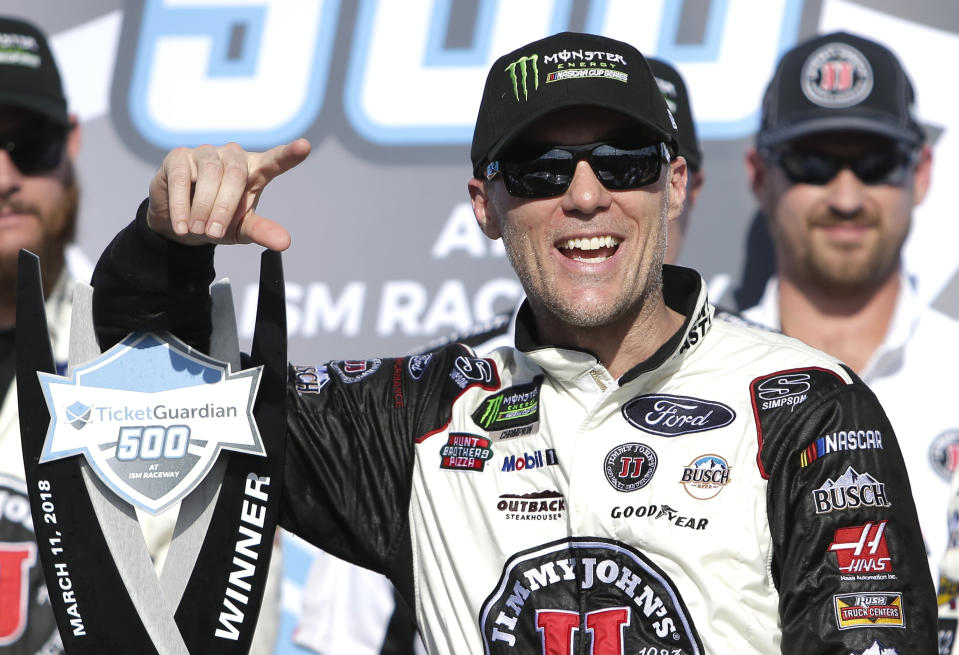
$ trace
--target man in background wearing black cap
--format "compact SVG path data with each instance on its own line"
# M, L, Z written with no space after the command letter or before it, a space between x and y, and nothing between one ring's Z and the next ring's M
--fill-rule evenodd
M414 610L430 653L678 653L847 654L932 652L935 647L935 595L897 441L872 393L834 358L780 334L713 320L704 282L695 271L665 264L667 223L680 214L686 193L687 164L677 153L676 125L644 57L629 44L593 35L562 33L525 45L492 63L474 131L468 187L475 216L487 237L501 239L528 298L519 313L514 346L498 348L483 359L459 343L421 356L333 362L310 369L311 384L300 385L295 366L289 370L287 416L288 446L281 512L282 526L336 556L388 575ZM251 243L283 251L292 241L285 227L254 212L263 187L307 157L310 144L299 140L263 153L247 153L233 145L170 152L150 184L150 199L103 253L94 276L94 314L101 346L110 346L133 329L167 329L205 347L214 244ZM823 475L841 476L850 468L868 470L884 483L865 492L852 524L842 512L817 512L832 496L820 493ZM183 279L174 289L170 271Z
M774 244L778 276L771 279L759 304L743 312L745 318L784 332L838 357L859 374L879 398L899 436L919 515L933 577L947 542L945 515L951 477L959 447L959 414L951 375L959 366L959 324L933 309L921 305L901 258L914 207L922 201L931 181L932 153L913 114L914 94L909 78L894 54L878 43L847 33L831 33L801 43L784 55L767 90L756 145L747 155L747 171Z
M80 145L80 129L74 117L69 115L57 67L44 34L28 23L0 16L0 391L3 395L0 420L0 580L0 651L15 653L62 653L62 648L48 601L26 497L15 387L15 359L14 334L18 256L22 247L40 255L47 316L57 368L65 369L74 280L67 268L65 248L74 239L78 202L78 189L73 163Z

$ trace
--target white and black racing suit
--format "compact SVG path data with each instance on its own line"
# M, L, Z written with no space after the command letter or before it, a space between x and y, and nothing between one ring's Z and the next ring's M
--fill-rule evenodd
M413 357L296 364L289 369L287 461L282 526L339 557L387 574L411 604L430 653L649 655L678 654L924 654L936 652L936 600L898 443L874 395L835 359L782 335L713 320L701 276L688 269L668 266L663 269L666 304L687 317L681 329L647 360L615 380L591 352L541 344L527 309L520 312L515 347L499 348L483 359L459 344ZM212 279L212 247L189 248L169 243L146 229L141 217L107 248L95 274L95 314L103 348L133 329L168 329L202 345L207 286Z

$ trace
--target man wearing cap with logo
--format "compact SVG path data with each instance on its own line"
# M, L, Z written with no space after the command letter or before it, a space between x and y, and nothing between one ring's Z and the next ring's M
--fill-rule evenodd
M782 57L766 92L756 147L747 154L747 171L774 244L777 270L758 305L743 312L746 318L776 329L838 357L859 374L879 398L899 436L934 578L947 541L945 516L950 480L959 441L959 421L954 386L943 372L959 367L959 351L948 345L959 341L959 323L920 303L901 257L914 207L922 201L931 181L932 153L913 114L914 93L909 78L894 54L878 43L847 33L832 33L801 43ZM873 470L856 470L861 475L874 475Z
M0 651L57 653L63 651L47 598L25 489L15 384L15 354L14 337L17 267L21 247L40 255L51 341L58 368L66 367L74 279L68 269L65 249L74 238L79 191L73 165L81 141L80 128L68 111L58 70L45 36L31 24L0 16L0 391L3 395L0 410L0 581Z
M935 650L935 596L895 435L871 392L835 359L783 335L713 320L702 278L692 270L664 264L667 223L680 215L686 190L687 164L677 153L676 126L644 57L629 44L593 35L562 33L525 45L492 63L481 102L471 152L473 175L467 184L477 221L489 238L501 238L527 294L513 344L482 357L458 343L425 355L330 362L313 372L323 383L300 386L292 365L288 385L288 447L281 517L284 527L337 556L388 575L411 606L430 653L866 653L926 653ZM172 150L159 169L135 221L106 248L95 274L94 310L101 346L110 346L132 329L168 329L205 347L214 244L250 243L283 251L292 240L284 227L254 211L265 185L306 158L310 144L298 140L263 153L246 153L235 145ZM816 511L832 498L822 476L842 481L853 470L866 470L885 484L867 488L855 513Z

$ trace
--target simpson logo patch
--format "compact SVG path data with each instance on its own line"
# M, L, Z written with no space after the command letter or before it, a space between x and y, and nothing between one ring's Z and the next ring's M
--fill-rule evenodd
M775 376L761 381L756 387L757 395L760 401L760 409L765 410L787 407L793 408L803 403L808 397L807 393L811 387L810 381L811 377L807 372L795 372Z
M486 397L472 415L473 421L481 428L489 432L493 439L503 439L531 434L538 430L540 393L543 376L539 375L531 383L510 387L496 394Z
M527 653L630 653L702 655L703 647L691 618L679 592L666 574L639 552L623 544L601 539L580 538L554 542L515 555L508 560L499 581L485 602L478 618L487 654L492 655Z
M732 423L736 415L732 409L721 403L690 397L659 394L653 394L636 397L625 404L622 409L623 415L630 424L639 429L657 435L669 437L721 428Z
M905 621L901 593L895 592L877 593L861 592L833 596L838 628L842 630L869 627L905 628Z
M493 455L490 439L467 433L451 433L446 444L441 449L441 468L450 470L483 471L486 463Z
M491 390L500 385L493 364L490 360L460 355L455 359L453 368L450 373L450 377L461 389L465 389L469 386L478 385Z

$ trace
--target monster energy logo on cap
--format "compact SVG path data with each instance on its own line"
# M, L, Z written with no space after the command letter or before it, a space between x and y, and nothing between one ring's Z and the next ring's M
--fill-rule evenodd
M520 90L522 90L523 100L528 100L528 76L531 69L533 80L533 91L537 90L539 85L538 69L537 64L540 55L533 54L529 56L524 56L510 63L505 70L509 73L513 88L514 96L518 102L520 98Z
M543 376L539 375L529 383L508 388L496 394L487 397L472 415L474 422L483 429L491 433L492 437L502 439L531 434L538 428L539 414L539 397Z

